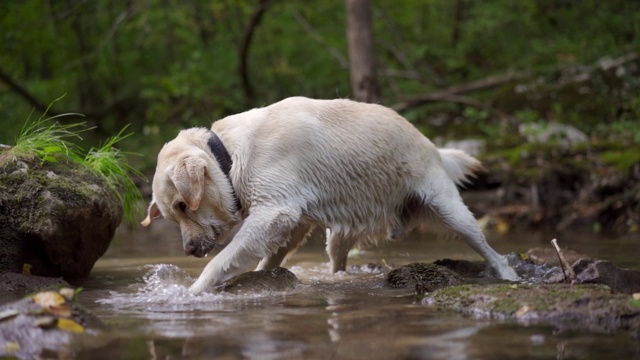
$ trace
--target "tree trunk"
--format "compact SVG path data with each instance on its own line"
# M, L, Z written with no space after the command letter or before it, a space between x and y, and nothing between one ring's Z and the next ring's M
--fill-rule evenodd
M259 1L255 8L248 25L244 32L242 42L240 48L240 61L239 70L243 92L248 106L254 105L255 97L255 93L249 77L249 68L248 64L249 52L250 47L254 34L261 22L265 12L269 6L272 0L259 0Z
M376 68L375 45L372 23L370 0L345 0L347 13L347 30L349 57L350 79L354 99L358 101L376 103L380 102L381 98L380 91L377 80Z

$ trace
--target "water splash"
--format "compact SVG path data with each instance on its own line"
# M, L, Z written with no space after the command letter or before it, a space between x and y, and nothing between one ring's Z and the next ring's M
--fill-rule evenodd
M511 253L506 255L509 265L513 267L517 273L523 280L525 282L531 284L539 284L548 282L553 278L557 276L563 272L559 266L553 266L545 264L536 264L530 261L523 260L521 256L515 253Z
M159 314L169 311L191 311L195 310L216 311L225 311L231 303L238 303L268 298L278 293L267 291L245 292L241 294L235 294L224 292L205 292L195 295L189 292L189 286L195 281L186 271L175 265L169 264L157 264L143 266L148 270L142 277L140 281L118 291L110 291L107 297L96 300L99 304L109 305L123 312L140 313L153 311Z
M189 286L194 280L187 272L175 265L167 264L156 264L143 266L149 270L142 276L141 281L130 285L120 291L110 291L108 297L96 300L98 303L110 305L120 308L135 308L139 306L149 305L156 307L171 305L191 304L223 299L230 295L217 293L204 293L196 295L192 294L188 291ZM148 306L145 310L149 310Z

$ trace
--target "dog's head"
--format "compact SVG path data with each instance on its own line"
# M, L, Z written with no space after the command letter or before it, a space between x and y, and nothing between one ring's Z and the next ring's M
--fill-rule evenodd
M207 151L207 139L210 134L207 129L191 129L181 131L177 138L166 144L159 153L157 166L152 185L153 194L147 217L141 224L146 227L153 219L162 216L177 222L180 226L185 254L200 257L205 256L239 220L236 214L236 207L232 188L227 178L211 153Z

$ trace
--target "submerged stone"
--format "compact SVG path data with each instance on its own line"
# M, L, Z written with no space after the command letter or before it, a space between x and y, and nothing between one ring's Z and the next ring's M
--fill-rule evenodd
M281 267L270 270L264 270L247 272L239 275L229 280L222 285L220 289L221 291L233 293L248 292L283 291L294 288L299 282L296 276L290 271Z
M0 272L26 273L35 275L76 279L87 277L94 264L106 251L122 218L123 212L121 201L104 179L84 166L64 158L58 158L55 162L43 161L36 157L25 157L17 158L6 152L0 152L0 237Z
M451 259L441 259L434 262L434 264L445 267L457 273L466 278L477 278L482 277L486 266L485 262L481 261L454 260Z
M423 294L443 287L462 284L465 280L459 274L443 266L430 263L422 263L418 262L399 267L390 271L387 276L387 283L390 287L397 288L415 288L417 294Z

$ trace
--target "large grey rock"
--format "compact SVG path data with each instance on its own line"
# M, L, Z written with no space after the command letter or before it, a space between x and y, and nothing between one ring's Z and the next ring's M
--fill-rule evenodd
M122 218L123 210L118 196L101 177L79 164L60 158L55 162L44 162L38 158L15 158L7 152L0 152L0 236L0 272L29 272L34 275L60 277L67 279L76 279L88 276L94 264L106 251Z

